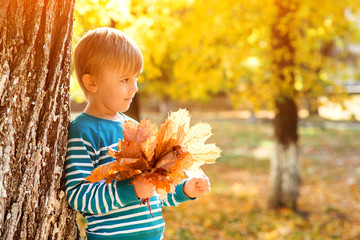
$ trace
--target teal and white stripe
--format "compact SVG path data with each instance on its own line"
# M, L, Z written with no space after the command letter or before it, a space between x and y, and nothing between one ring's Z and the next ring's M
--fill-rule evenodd
M94 239L139 239L150 240L161 239L164 228L164 221L161 214L161 210L162 206L176 206L189 199L183 192L183 184L176 187L175 193L167 195L165 199L160 200L159 194L150 198L150 203L154 217L150 216L149 209L144 205L140 205L141 200L136 197L133 186L129 184L130 179L119 181L115 180L108 184L103 180L93 184L86 182L85 178L90 175L92 170L99 166L115 160L107 155L108 148L117 149L118 140L123 138L122 131L122 122L111 121L98 118L82 113L72 122L69 133L68 148L65 165L65 170L66 174L65 185L66 196L71 207L78 211L86 217L88 221L86 232L89 240ZM131 120L127 116L125 120Z

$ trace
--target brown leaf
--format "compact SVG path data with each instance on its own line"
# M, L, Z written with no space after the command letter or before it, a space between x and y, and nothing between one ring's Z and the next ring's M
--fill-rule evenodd
M111 176L106 177L106 182L107 184L110 183L117 178L118 172L114 172L116 173L109 175Z
M108 147L107 150L108 148L108 153L107 154L113 158L116 159L120 157L120 152L112 149Z
M157 137L156 135L154 136L149 137L146 141L141 144L141 150L145 156L150 165L150 163L152 160L154 156L155 152L155 148L157 144Z
M127 142L121 141L121 147L122 151L119 153L118 158L141 158L142 155L141 150L141 143L139 142Z
M131 121L126 121L123 126L123 130L124 140L126 142L137 142L142 143L146 141L149 137L156 135L157 131L157 126L150 121L149 119L147 119L140 121L140 123L138 126L135 122Z
M150 179L157 192L161 193L174 191L176 185L186 178L186 173L196 176L203 175L200 166L205 163L213 163L216 158L220 156L220 149L213 144L205 144L206 140L211 136L211 127L205 123L199 123L190 128L190 116L188 111L182 108L178 111L170 114L159 129L148 119L141 121L138 126L136 123L128 121L124 123L123 130L124 140L120 140L118 146L119 151L109 149L108 154L117 160L113 162L96 168L87 179L93 182L106 178L108 183L114 179L121 180L132 177L132 183L142 179Z
M139 170L128 170L126 171L121 171L117 174L116 179L116 180L120 180L119 181L127 179L131 177L136 176L142 172Z
M193 159L191 154L189 152L185 152L177 155L177 160L173 167L169 170L173 172L179 169L182 171L188 170L193 164L194 163L194 159Z
M141 172L143 171L150 170L150 168L146 160L142 158L137 159L135 158L123 158L118 160L119 164L120 165L122 170L140 170Z
M165 150L168 146L165 143L172 139L176 142L175 135L176 133L172 128L173 125L169 119L166 119L165 121L160 127L157 137L157 144L155 150L155 158L158 158L165 155L165 154L169 151L165 152L164 148ZM173 147L172 145L171 148Z
M118 162L116 161L114 161L96 168L92 171L91 175L86 178L86 180L92 183L97 182L112 175L117 173L118 171Z
M173 182L171 181L170 180L168 176L164 175L161 173L154 173L151 178L152 180L152 184L154 185L156 190L158 189L162 189L166 191L166 192L170 192L174 190Z
M177 139L173 138L170 139L162 142L159 138L155 149L155 155L153 160L151 164L149 165L153 167L156 166L158 160L165 156L165 155L171 151L172 151L173 147L178 145L178 143Z
M168 170L174 165L177 159L176 160L176 155L175 151L170 151L163 157L159 160L158 160L156 164L155 169L160 168L164 168L162 169Z
M106 178L115 179L116 175L120 172L123 171L136 170L140 170L140 168L144 168L147 167L142 165L144 161L143 159L126 158L122 158L117 160L98 167L92 171L91 175L86 178L86 180L92 183L99 181Z
M122 141L127 142L136 141L137 137L138 130L136 122L132 121L125 121L122 127L123 128L123 132L124 140Z

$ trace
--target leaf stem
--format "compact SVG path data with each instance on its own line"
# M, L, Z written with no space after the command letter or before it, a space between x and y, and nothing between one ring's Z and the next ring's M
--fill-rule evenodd
M149 201L149 198L144 198L144 200L143 198L140 204L140 205L144 204L145 205L146 204L149 209L150 215L151 213L152 218L154 218L154 217L151 211L152 211Z

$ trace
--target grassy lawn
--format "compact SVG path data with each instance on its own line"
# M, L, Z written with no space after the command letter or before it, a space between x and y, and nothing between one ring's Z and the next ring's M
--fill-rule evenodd
M300 214L284 209L278 211L268 210L266 206L266 202L268 183L269 161L272 153L272 127L269 123L259 125L227 120L211 122L214 134L210 141L216 142L223 150L222 155L217 164L203 167L212 182L212 192L199 198L193 202L187 202L176 208L164 208L164 217L166 221L165 240L182 239L230 239L297 239L301 240L312 239L337 239L341 240L360 239L360 200L359 196L360 170L360 151L359 130L338 130L303 127L299 127L300 141L300 157L302 184L299 202Z
M309 127L299 127L300 140L299 144L302 184L298 203L300 214L284 209L276 211L267 209L266 205L268 186L269 160L272 154L272 124L251 124L243 120L231 120L207 119L213 128L213 135L208 142L215 142L223 151L216 164L204 166L203 169L210 178L212 191L194 201L184 203L178 207L163 208L163 213L166 223L164 240L228 240L236 239L293 240L326 240L330 239L349 240L360 239L360 143L359 138L360 130L339 130ZM156 122L161 121L149 117Z

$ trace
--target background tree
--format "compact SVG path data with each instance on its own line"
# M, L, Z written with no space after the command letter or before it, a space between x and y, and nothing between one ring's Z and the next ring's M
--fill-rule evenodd
M346 95L342 84L349 78L346 61L349 57L348 45L360 41L358 25L359 1L347 0L343 1L329 0L320 2L311 0L300 1L296 0L279 1L275 0L252 1L218 0L176 1L153 1L127 1L120 18L117 27L125 31L139 43L145 56L145 65L144 80L141 84L143 91L164 100L169 99L203 101L218 93L226 93L235 107L249 108L256 110L262 108L270 109L275 113L274 128L275 152L272 160L269 201L269 207L289 206L295 208L299 189L298 137L297 130L298 119L297 114L300 100L304 98L313 99L324 96L341 103ZM84 20L89 15L84 14ZM332 95L328 94L330 88Z
M191 92L194 88L198 96L219 91L223 91L229 94L234 104L257 109L264 107L275 111L274 128L275 153L271 161L269 207L274 208L282 206L296 207L296 202L299 191L298 135L297 130L298 119L297 115L299 101L304 97L317 98L328 94L328 89L332 90L331 98L339 103L344 99L343 82L348 79L345 73L348 55L347 46L352 43L359 42L359 32L356 18L359 4L354 1L328 1L324 2L291 0L287 1L267 0L259 2L249 1L203 1L199 0L194 3L184 19L183 27L178 30L191 39L188 43L181 37L176 38L182 40L183 51L175 65L187 70L181 82L185 92ZM208 83L209 87L198 87Z
M0 239L75 239L77 235L77 229L74 219L74 211L69 208L63 189L64 183L64 172L63 168L65 159L69 118L69 87L71 44L72 39L74 0L61 1L49 0L16 1L0 0L0 11L0 77L0 201Z
M177 99L178 95L173 94L177 91L178 83L174 80L175 72L174 64L178 59L178 53L181 47L176 31L182 27L181 17L186 9L186 7L190 5L191 1L152 0L150 1L118 1L114 0L106 1L96 0L92 1L82 0L78 0L76 6L75 12L74 39L74 43L76 43L78 36L91 29L98 27L110 26L115 23L112 27L119 29L129 35L140 47L143 53L145 62L145 69L142 77L139 78L140 90L138 94L148 94L159 99L160 108L166 116L168 111L171 107L171 99ZM81 89L75 86L73 91L74 95ZM187 99L187 97L182 97L182 99ZM133 103L130 108L134 107Z
M109 27L116 28L120 24L128 24L128 22L124 20L128 18L130 14L129 9L130 1L118 1L114 0L106 1L97 0L92 1L84 0L77 1L74 15L76 20L74 26L73 49L77 43L81 36L89 30L99 27ZM85 101L86 99L76 79L74 69L72 69L71 85L71 89L73 100L80 103ZM139 107L138 101L139 97L139 94L136 94L130 107L126 114L131 117L138 121L140 120Z
M298 158L298 136L297 132L298 116L298 110L295 101L296 96L295 81L295 55L296 47L293 43L296 39L296 34L293 28L298 4L294 1L281 1L275 0L276 12L276 16L271 28L271 48L272 77L272 81L276 82L280 85L275 90L275 111L274 126L275 148L275 155L271 160L269 203L269 208L276 208L280 206L288 206L296 209L296 202L299 192L300 176Z

